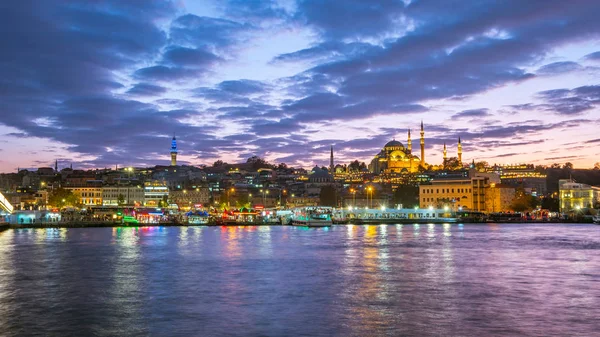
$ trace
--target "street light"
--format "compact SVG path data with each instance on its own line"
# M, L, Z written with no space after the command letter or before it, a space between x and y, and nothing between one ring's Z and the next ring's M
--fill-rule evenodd
M356 191L355 189L351 188L350 191L352 193L353 197L353 207L356 207L355 203L355 199Z
M497 184L493 183L489 186L492 188L492 213L495 213L495 189L496 185Z
M235 189L233 188L229 189L227 191L227 197L228 207L230 207L230 193L236 192L235 191Z
M372 187L370 186L368 187L367 188L367 203L370 209L372 206L373 197L372 194ZM369 202L369 194L371 194L371 202Z

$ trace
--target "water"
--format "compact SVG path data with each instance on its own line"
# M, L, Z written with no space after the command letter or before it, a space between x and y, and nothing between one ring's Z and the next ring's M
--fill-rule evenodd
M600 329L600 225L507 225L416 225L336 226L324 229L289 227L167 227L10 230L0 233L0 335L109 336L204 336L229 335L260 336L378 336L382 335L459 336L599 336Z

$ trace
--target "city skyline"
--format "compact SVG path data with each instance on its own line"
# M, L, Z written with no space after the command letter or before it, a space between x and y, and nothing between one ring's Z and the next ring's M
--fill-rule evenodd
M600 2L584 1L572 4L563 1L521 2L387 1L380 3L357 1L329 1L322 5L307 1L127 1L88 1L11 2L2 6L7 18L0 25L6 34L0 65L0 172L14 172L17 168L49 166L57 159L71 163L77 168L169 165L171 138L177 136L178 164L210 165L217 160L235 163L256 155L270 162L306 167L329 165L330 146L334 146L336 164L359 160L367 163L393 138L406 145L408 129L412 129L413 153L418 147L420 123L425 125L426 162L440 165L445 142L449 157L456 156L458 137L463 141L463 162L487 161L491 164L517 163L546 164L571 162L578 168L592 168L600 155L600 138L596 129L600 121L600 85L596 79L600 73Z

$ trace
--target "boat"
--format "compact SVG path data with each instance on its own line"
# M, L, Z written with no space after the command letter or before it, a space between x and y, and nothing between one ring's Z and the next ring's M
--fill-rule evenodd
M600 224L600 214L593 216L593 223L598 224Z
M188 224L193 225L206 225L210 224L211 220L210 216L209 216L208 212L200 211L198 212L189 212L185 215L187 215Z
M291 225L296 226L319 227L326 227L332 225L332 208L328 207L301 207L299 208L295 208L291 217Z

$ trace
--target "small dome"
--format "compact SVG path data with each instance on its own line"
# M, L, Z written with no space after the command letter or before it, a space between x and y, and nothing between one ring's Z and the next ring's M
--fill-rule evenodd
M394 140L393 140L389 142L385 145L385 148L394 147L403 147L402 143L398 141Z

